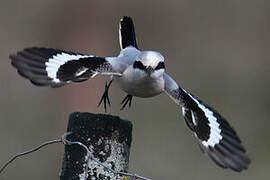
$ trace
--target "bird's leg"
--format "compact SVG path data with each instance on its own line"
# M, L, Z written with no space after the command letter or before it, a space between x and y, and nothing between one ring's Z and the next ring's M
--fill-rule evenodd
M110 86L113 81L112 77L109 82L110 83L106 82L105 87L104 93L103 94L99 102L98 106L100 106L103 101L104 107L105 112L107 112L107 103L108 103L109 107L111 103L110 102L108 92Z
M129 109L131 106L132 98L133 96L128 94L122 101L121 103L122 105L121 110L123 110L129 102Z

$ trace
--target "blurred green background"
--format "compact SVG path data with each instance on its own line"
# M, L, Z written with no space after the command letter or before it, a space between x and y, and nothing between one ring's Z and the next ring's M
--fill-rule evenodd
M60 137L66 130L68 115L74 111L103 112L103 108L97 108L97 104L102 94L106 77L99 77L81 84L71 85L56 89L36 87L18 75L10 63L8 55L26 47L38 46L50 47L103 56L117 56L119 52L118 23L121 17L125 15L133 17L135 24L139 48L146 50L155 50L161 52L165 58L167 70L180 85L214 107L229 120L240 136L252 160L251 168L241 173L237 173L219 168L200 152L196 140L186 126L178 107L164 94L153 98L145 99L135 98L131 109L120 111L120 103L125 94L114 83L110 92L112 103L109 113L132 121L134 125L132 148L130 160L130 171L156 180L179 179L205 180L212 179L231 179L240 180L269 179L270 171L270 127L269 112L270 100L269 96L270 86L270 1L262 0L189 0L167 1L158 0L138 1L126 1L90 0L86 1L62 0L11 0L0 2L0 73L0 139L1 143L0 154L0 164L4 162L15 153L27 150L45 141ZM6 169L0 178L5 180L16 179L58 179L63 153L63 145L57 144L17 160Z

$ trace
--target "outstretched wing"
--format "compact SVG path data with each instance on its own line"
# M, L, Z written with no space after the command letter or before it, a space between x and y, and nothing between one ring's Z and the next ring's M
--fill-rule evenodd
M35 47L31 48L28 48L21 51L14 55L10 55L11 63L17 70L20 75L30 80L34 84L38 86L45 86L58 87L70 82L81 82L93 77L98 74L111 75L121 75L115 71L109 62L105 58L93 56L79 54L65 51L57 49L45 48L40 48Z
M121 49L123 49L131 45L132 46L136 48L138 48L136 39L135 30L132 18L130 17L124 16L121 20L119 24L119 37L120 45Z
M165 90L169 97L170 97L178 104L182 106L182 110L185 121L187 125L195 134L195 135L199 140L199 144L202 150L218 165L223 168L229 168L236 171L241 171L248 168L250 161L242 144L237 134L233 128L229 124L218 112L181 88L177 84L169 75L165 74L164 76L165 80Z

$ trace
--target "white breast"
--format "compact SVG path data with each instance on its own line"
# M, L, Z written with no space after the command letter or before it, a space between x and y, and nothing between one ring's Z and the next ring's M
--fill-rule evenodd
M152 97L157 95L163 92L164 90L164 81L163 76L160 72L156 72L151 75L150 77L148 76L142 71L138 69L133 69L131 65L130 67L126 69L121 77L115 77L116 82L117 82L121 89L131 95L139 97Z

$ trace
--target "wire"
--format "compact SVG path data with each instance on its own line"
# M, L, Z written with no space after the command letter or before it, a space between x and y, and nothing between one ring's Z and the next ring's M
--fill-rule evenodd
M48 145L62 142L62 139L55 139L57 140L48 141L30 150L20 153L14 155L11 159L6 162L0 170L0 175L4 170L5 168L17 158L23 156L34 152Z

